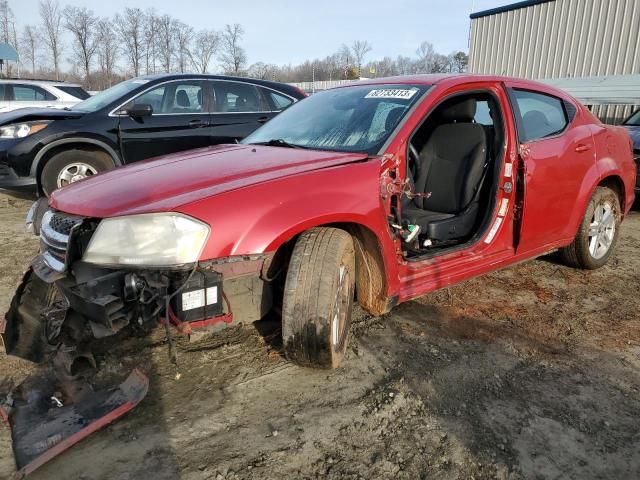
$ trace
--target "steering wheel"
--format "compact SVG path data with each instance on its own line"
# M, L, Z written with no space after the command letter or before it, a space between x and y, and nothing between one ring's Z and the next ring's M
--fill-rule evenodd
M413 160L413 162L408 162L409 170L413 180L415 179L418 173L419 165L419 154L417 150L413 144L409 141L409 153Z

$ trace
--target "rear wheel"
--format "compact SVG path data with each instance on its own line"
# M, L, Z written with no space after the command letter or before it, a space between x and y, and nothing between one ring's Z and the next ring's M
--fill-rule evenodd
M283 341L286 357L291 361L303 366L323 368L337 368L344 356L348 343L354 294L355 276L354 246L352 238L347 232L334 228L314 228L302 234L296 242L288 269L283 300L282 321Z
M55 190L77 181L97 174L104 171L112 169L114 165L109 155L104 152L98 151L88 151L76 149L60 152L48 160L42 172L41 181L42 189L47 197Z
M596 269L605 265L615 248L617 242L621 217L621 210L618 196L614 191L606 187L597 187L587 207L584 217L574 241L568 246L561 250L561 256L568 265L576 268L589 269Z

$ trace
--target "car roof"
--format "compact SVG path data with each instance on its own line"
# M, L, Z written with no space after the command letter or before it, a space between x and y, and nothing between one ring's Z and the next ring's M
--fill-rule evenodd
M472 74L464 73L460 74L454 73L448 74L422 74L365 79L345 85L336 88L345 88L350 86L365 85L401 84L424 85L440 85L451 86L468 83L479 82L502 82L511 83L520 88L529 89L557 96L561 98L570 99L577 103L577 100L565 91L544 83L527 79L514 77L495 75Z
M0 79L0 83L20 84L37 85L44 85L52 87L61 86L77 87L81 87L81 85L76 83L69 83L64 81L48 80L21 79L20 79Z
M306 94L294 86L284 83L247 77L223 75L197 74L191 74L165 73L163 74L152 74L139 76L138 79L142 79L150 81L166 80L193 79L202 79L217 80L236 81L252 83L258 85L281 91L298 99L303 98Z

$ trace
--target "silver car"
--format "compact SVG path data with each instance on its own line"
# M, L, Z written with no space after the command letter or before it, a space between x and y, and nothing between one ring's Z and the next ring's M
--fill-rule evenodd
M91 96L80 85L58 81L14 79L0 79L0 113L26 107L49 108L61 108L70 107Z

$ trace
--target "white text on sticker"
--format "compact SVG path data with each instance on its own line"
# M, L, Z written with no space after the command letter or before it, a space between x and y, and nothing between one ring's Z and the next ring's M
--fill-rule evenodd
M513 164L511 163L506 163L505 166L504 176L507 177L511 177L512 175L512 168Z
M488 244L492 242L498 230L501 225L503 220L502 217L497 217L487 237L484 241L484 243Z

